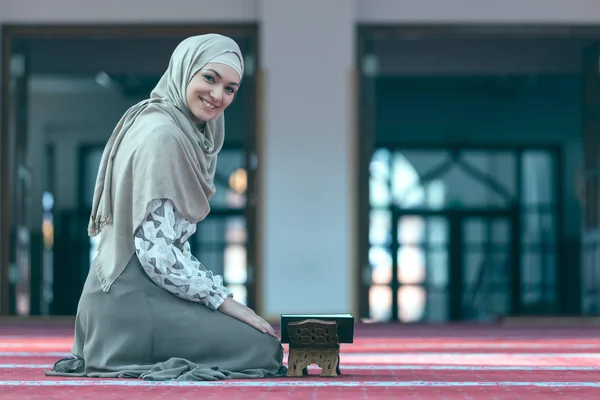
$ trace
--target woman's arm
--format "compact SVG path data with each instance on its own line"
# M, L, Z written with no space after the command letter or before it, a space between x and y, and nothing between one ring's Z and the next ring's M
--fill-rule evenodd
M223 285L223 280L222 276L218 275L213 275L212 271L206 269L204 265L191 253L191 249L188 240L182 246L183 250L183 254L188 263L195 266L198 269L206 272L207 276L213 280L215 286L219 287L219 290L226 294L226 297L233 297L232 292Z
M198 261L187 256L184 251L185 247L181 241L181 232L177 232L176 227L182 225L181 217L176 211L173 203L167 199L157 199L150 203L148 216L135 233L135 243L136 253L143 268L152 281L162 288L185 300L202 303L210 309L216 310L231 293L222 284L222 278L205 269Z

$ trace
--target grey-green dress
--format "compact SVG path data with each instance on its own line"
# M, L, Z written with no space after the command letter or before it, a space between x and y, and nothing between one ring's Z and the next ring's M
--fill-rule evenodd
M214 309L231 293L222 287L220 279L204 269L189 253L189 247L181 240L182 236L189 237L191 227L181 223L181 216L169 217L173 204L164 201L156 203L147 220L151 225L145 233L141 227L136 236L136 251L123 273L113 284L109 292L102 291L95 270L90 270L79 302L75 326L75 337L72 352L74 357L60 360L45 375L52 376L114 378L141 378L147 380L215 380L233 378L260 378L285 376L286 368L282 365L283 349L278 340ZM158 255L165 252L165 242L176 247L161 263ZM156 229L167 222L170 229ZM161 247L157 237L165 239Z

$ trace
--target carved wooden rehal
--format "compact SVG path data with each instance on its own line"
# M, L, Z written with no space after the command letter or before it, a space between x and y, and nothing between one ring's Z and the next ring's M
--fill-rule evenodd
M308 375L307 367L311 364L316 364L322 369L320 377L334 377L340 375L339 363L340 359L339 354L340 346L338 334L338 326L336 321L329 321L314 319L308 319L296 322L292 322L288 324L289 339L289 348L288 369L287 376L299 377Z

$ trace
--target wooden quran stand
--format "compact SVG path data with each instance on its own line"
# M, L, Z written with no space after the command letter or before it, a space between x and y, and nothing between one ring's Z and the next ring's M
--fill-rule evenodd
M308 366L311 364L317 364L321 369L320 377L334 377L341 374L339 366L340 358L340 343L338 333L338 323L334 320L307 319L286 324L289 337L288 377L299 377L308 375Z

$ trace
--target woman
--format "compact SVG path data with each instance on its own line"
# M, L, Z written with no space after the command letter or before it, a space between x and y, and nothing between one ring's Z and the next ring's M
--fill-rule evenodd
M138 378L149 380L213 380L231 378L260 378L286 375L286 368L282 366L283 350L272 327L250 309L234 300L219 276L213 275L191 254L188 239L194 233L195 225L209 214L209 201L215 190L213 182L218 153L224 142L224 111L235 97L243 76L243 60L240 49L234 41L221 35L212 34L186 38L174 51L167 70L148 99L135 105L127 111L116 127L104 150L96 183L89 232L93 236L101 234L99 250L85 284L78 306L72 357L58 361L46 374L52 376Z

